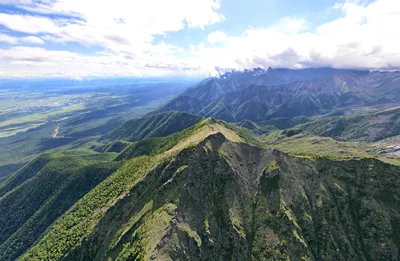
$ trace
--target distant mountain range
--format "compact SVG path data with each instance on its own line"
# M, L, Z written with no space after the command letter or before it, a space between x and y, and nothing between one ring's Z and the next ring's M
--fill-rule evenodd
M346 110L355 108L376 106L400 102L400 72L375 72L352 70L332 69L328 68L295 70L285 69L271 69L265 70L259 68L240 72L234 71L215 78L206 79L186 91L155 112L164 112L174 110L198 114L207 117L213 117L231 122L238 122L242 120L262 121L278 117L310 116L327 114L337 110Z

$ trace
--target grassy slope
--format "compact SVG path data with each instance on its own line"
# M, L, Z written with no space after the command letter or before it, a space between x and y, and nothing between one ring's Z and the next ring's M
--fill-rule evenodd
M377 158L391 164L400 165L400 160L394 152L393 148L399 145L396 140L385 137L396 137L399 133L400 120L399 115L400 110L397 108L393 108L382 111L353 116L341 116L318 118L313 118L299 117L291 119L286 118L274 119L268 121L255 123L250 121L244 121L236 125L253 130L251 131L246 131L247 135L251 136L262 144L290 153L294 155L311 157L350 158L361 158L368 157ZM374 143L371 141L379 141Z
M319 137L311 134L302 133L294 136L288 137L284 136L286 135L279 136L279 138L274 141L271 140L268 146L272 146L280 150L290 153L294 155L302 156L317 157L328 157L332 159L367 158L373 156L363 151L360 147L358 143L342 142L336 141L330 138Z
M306 132L301 132L292 136L287 134L294 130L296 134L298 129L290 129L285 131L277 130L270 131L269 134L257 135L253 132L248 130L242 130L245 134L247 138L253 140L253 144L257 144L271 148L275 148L281 151L297 156L312 158L328 158L334 160L343 160L369 158L375 158L387 163L400 166L400 159L397 157L390 157L384 154L380 154L373 143L347 142L334 140L333 138L317 136Z
M373 113L354 116L346 116L330 117L317 119L299 126L302 128L317 135L322 136L332 137L336 139L347 141L351 140L364 141L377 141L400 134L400 108L395 108Z

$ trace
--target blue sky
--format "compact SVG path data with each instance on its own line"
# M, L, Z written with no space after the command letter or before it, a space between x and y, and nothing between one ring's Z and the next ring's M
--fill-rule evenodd
M333 7L338 1L326 0L322 0L318 1L312 0L295 1L291 0L249 0L245 1L235 0L221 1L221 7L218 11L223 14L225 19L219 23L210 25L203 30L199 28L189 28L173 33L168 33L167 36L168 41L178 44L183 46L193 44L197 42L206 41L208 35L216 30L221 30L232 36L240 36L247 28L261 28L271 26L284 17L303 18L309 21L310 29L330 20L339 17L342 13ZM181 40L185 37L188 37L184 40Z
M285 67L290 68L321 67L387 69L400 68L400 52L398 52L400 29L393 26L400 23L400 0L347 0L343 1L321 0L220 0L19 0L0 0L0 77L59 76L65 77L112 76L193 75L214 75L220 71L256 67Z

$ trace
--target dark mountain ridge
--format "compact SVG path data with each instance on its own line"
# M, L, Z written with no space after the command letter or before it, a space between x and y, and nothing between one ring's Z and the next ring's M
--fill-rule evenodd
M279 69L266 71L260 72L256 70L230 73L217 78L207 79L188 90L165 106L160 108L158 112L173 110L184 111L201 115L207 117L213 117L232 122L237 122L243 120L261 121L277 117L309 116L326 114L338 109L356 108L366 106L373 106L390 103L400 103L400 72L376 72L327 69L309 69L299 70Z
M279 85L302 81L309 81L322 78L330 77L336 74L347 73L357 75L363 75L368 73L368 71L350 70L327 68L313 68L297 70L289 69L272 69L264 70L261 68L256 68L251 70L237 71L228 72L218 77L207 78L183 93L182 96L187 96L196 98L204 102L209 102L227 93L242 90L251 85L259 85L268 86Z

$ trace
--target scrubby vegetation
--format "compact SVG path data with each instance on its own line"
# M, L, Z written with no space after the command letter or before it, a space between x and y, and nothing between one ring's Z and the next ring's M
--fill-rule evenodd
M119 141L112 142L102 145L98 145L96 144L91 146L90 148L98 152L103 152L101 153L108 152L114 152L118 153L125 149L125 148L131 144L133 143L121 140L117 140Z

